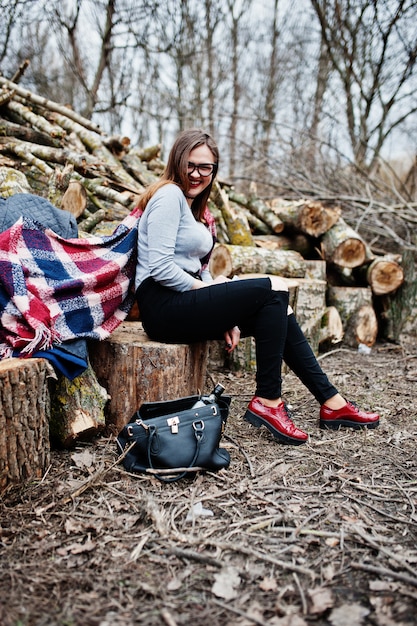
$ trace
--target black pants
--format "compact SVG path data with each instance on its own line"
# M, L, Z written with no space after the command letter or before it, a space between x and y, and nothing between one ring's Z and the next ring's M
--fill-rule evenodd
M293 314L288 316L288 292L272 290L269 278L246 279L211 285L203 288L184 292L177 292L164 287L148 277L137 290L136 296L144 329L152 340L168 343L190 343L207 340L222 339L225 332L236 326L240 328L242 337L251 336L255 337L257 367L256 378L256 395L271 399L280 397L282 392L281 372L283 359L311 392L320 404L337 393L337 389L332 385L320 367Z

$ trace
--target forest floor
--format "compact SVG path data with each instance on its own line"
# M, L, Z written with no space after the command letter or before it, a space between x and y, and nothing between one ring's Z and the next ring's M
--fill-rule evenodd
M377 344L368 356L346 347L321 356L321 363L341 392L364 407L381 412L380 428L367 431L330 431L318 429L318 406L292 373L284 376L285 399L293 408L296 424L310 433L309 443L296 447L277 444L266 429L257 429L240 419L254 387L253 375L209 372L207 388L219 379L233 399L223 443L233 457L229 468L216 474L208 473L167 485L150 476L128 474L117 462L114 439L102 437L69 450L52 452L51 465L42 480L8 490L0 500L0 625L5 626L181 626L318 626L397 625L417 624L417 359L416 340L404 339L398 344Z

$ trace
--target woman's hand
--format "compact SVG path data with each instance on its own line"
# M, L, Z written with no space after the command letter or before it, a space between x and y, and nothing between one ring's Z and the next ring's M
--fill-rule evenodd
M223 275L219 275L214 279L210 282L203 282L199 280L196 280L193 289L198 289L212 285L217 284L228 282L232 280Z
M240 338L240 329L236 326L229 330L224 333L224 337L226 345L226 352L230 353L236 348L239 342Z
M218 284L228 282L232 280L227 277L223 275L218 275L215 279L214 278L210 284Z

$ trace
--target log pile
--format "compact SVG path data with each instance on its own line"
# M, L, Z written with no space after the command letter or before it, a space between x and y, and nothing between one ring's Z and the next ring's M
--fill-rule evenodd
M400 255L375 253L343 216L341 206L308 198L263 200L254 193L243 194L220 177L214 185L209 204L218 226L218 241L211 260L211 269L214 276L221 273L233 278L278 274L288 282L291 303L305 332L317 352L344 341L354 347L363 344L371 347L379 335L396 341L416 298L414 260L410 251ZM159 145L141 149L131 146L129 138L109 135L96 125L62 104L47 100L0 76L0 198L19 193L34 193L47 199L59 208L70 211L76 217L81 236L110 233L135 206L138 197L151 182L156 181L164 166ZM110 388L113 427L117 429L142 399L132 389L118 396L120 367L125 369L125 380L132 381L134 363L142 362L143 376L151 381L148 401L166 393L166 377L149 376L144 369L148 361L160 372L156 359L172 361L171 373L178 370L178 356L159 355L160 347L140 339L136 331L134 341L124 326L109 340L107 352L102 345L90 349L92 368L74 384L51 383L51 369L45 359L9 360L1 363L0 432L4 433L0 446L0 490L10 483L43 475L49 464L49 436L57 437L63 445L69 444L81 434L98 432L104 427L103 412ZM186 378L193 394L202 384L207 354L191 355L181 346L176 346L183 351L184 369L168 385L174 396L181 395L182 384L175 386L178 377ZM250 368L256 364L253 342L244 340L234 354L228 366ZM59 432L54 429L53 415L58 416ZM132 352L132 361L127 362L124 355ZM114 368L114 358L119 359L119 366ZM133 402L126 407L126 396ZM214 341L211 354L215 354Z
M340 312L344 334L349 327L349 345L364 343L371 347L379 334L389 340L397 340L404 322L414 303L416 295L409 262L402 255L374 254L370 247L348 223L339 204L304 198L291 199L277 198L266 201L253 194L245 195L220 178L214 185L210 205L218 225L219 241L212 257L211 268L214 275L222 273L230 277L250 273L277 274L290 279L300 279L300 291L308 288L309 279L306 261L325 261L326 273L321 279L338 290L326 290L314 333L318 336L327 335L319 326ZM159 145L144 149L133 148L128 137L109 136L99 127L64 105L44 99L0 76L0 193L3 197L17 192L28 191L45 197L57 206L68 210L76 216L81 233L108 234L133 208L139 195L163 170ZM346 311L360 301L354 317L360 321L358 328L353 330L352 312L348 317ZM367 291L366 318L363 301L357 298L356 289ZM300 299L297 310L298 316L303 317ZM401 301L401 314L396 304Z

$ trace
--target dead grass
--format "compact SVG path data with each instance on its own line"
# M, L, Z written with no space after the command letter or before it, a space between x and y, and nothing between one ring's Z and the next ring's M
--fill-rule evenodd
M417 378L417 353L411 341L400 345L380 344L368 357L347 349L323 356L323 366L341 391L364 406L382 412L381 426L375 431L324 431L317 428L318 406L291 373L285 376L286 399L293 407L297 424L312 434L308 444L297 447L277 445L265 429L255 429L240 418L253 390L253 376L211 372L212 381L220 380L234 399L223 444L232 454L231 468L214 475L209 473L168 485L146 476L131 476L117 463L114 440L103 438L68 451L54 451L50 468L41 481L9 490L0 501L0 623L4 626L110 626L144 624L148 626L304 626L308 624L339 626L416 624L417 606L417 411L414 397Z

